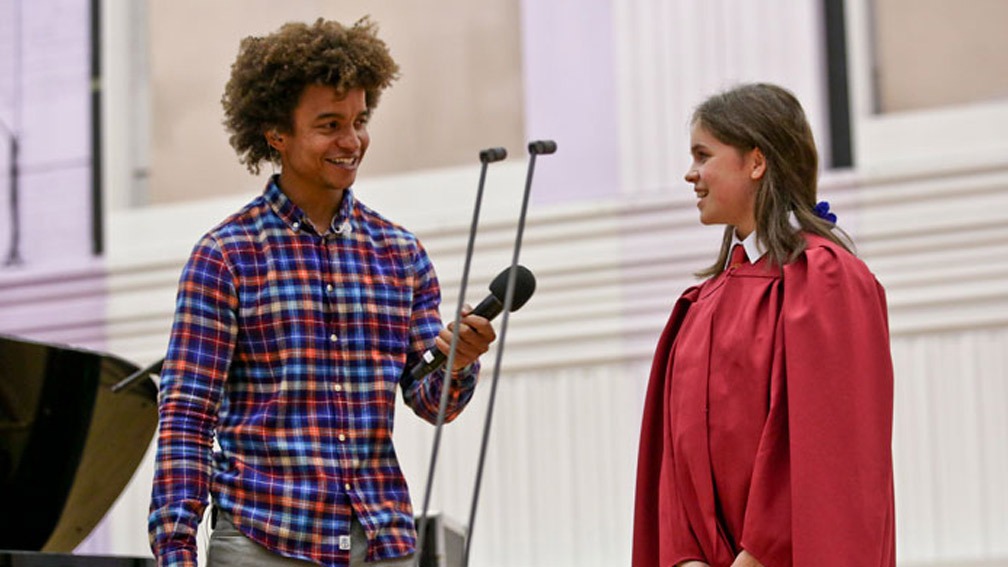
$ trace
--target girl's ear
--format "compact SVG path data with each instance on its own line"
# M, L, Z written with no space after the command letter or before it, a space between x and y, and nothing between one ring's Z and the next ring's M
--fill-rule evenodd
M758 181L763 177L766 171L766 158L760 149L757 147L750 151L749 158L750 176L753 181Z

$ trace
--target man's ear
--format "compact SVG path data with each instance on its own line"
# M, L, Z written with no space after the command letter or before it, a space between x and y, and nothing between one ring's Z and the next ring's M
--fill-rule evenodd
M285 147L285 139L275 128L267 131L264 135L268 144L275 150L279 152L283 151Z
M766 160L765 156L760 149L757 147L750 151L750 176L753 181L758 181L765 175L766 169Z

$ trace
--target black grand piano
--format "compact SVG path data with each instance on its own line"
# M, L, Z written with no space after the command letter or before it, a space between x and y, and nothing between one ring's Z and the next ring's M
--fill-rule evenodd
M71 553L95 528L130 480L148 448L157 424L156 387L135 364L111 355L75 348L42 343L0 334L0 567L118 567L155 565L150 558L75 555Z

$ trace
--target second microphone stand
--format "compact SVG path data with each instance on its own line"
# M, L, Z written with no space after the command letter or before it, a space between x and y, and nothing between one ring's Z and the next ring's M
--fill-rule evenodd
M451 386L451 375L458 344L461 321L461 312L464 304L475 238L480 212L488 164L506 159L507 153L503 147L485 149L478 154L482 164L467 245L459 291L458 304L456 309L451 342L444 370L444 375L434 435L421 515L418 530L416 553L418 565L422 559L427 530L429 506L442 429L445 421ZM508 285L513 285L513 272Z
M495 402L497 388L510 312L513 303L517 270L515 268L518 264L536 158L539 155L553 154L557 147L553 140L541 140L528 143L530 157L516 235L511 266L498 337L498 344L483 432L470 512L467 526L468 532L465 542L462 567L468 567L475 520Z

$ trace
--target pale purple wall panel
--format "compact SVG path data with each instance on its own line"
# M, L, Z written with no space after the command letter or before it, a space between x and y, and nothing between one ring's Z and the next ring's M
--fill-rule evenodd
M0 46L0 119L17 133L20 142L19 177L20 254L25 263L16 268L0 266L1 270L30 270L37 266L80 263L89 259L91 247L91 169L90 62L91 44L88 0L0 0L3 38ZM0 245L5 260L11 245L10 183L7 174L10 161L6 152L10 142L4 137L0 162L0 202Z
M18 188L19 246L20 265L5 265L12 245L11 188L8 132L4 130L0 146L0 332L49 343L68 344L102 350L105 344L106 285L102 267L92 257L92 127L90 79L91 33L89 0L0 0L0 121L17 135L20 145ZM98 554L111 552L110 530L102 523L77 551Z
M619 141L617 92L615 75L612 14L609 0L522 0L522 23L526 102L526 131L530 139L554 139L558 146L557 154L537 160L533 198L536 202L573 202L619 195Z

